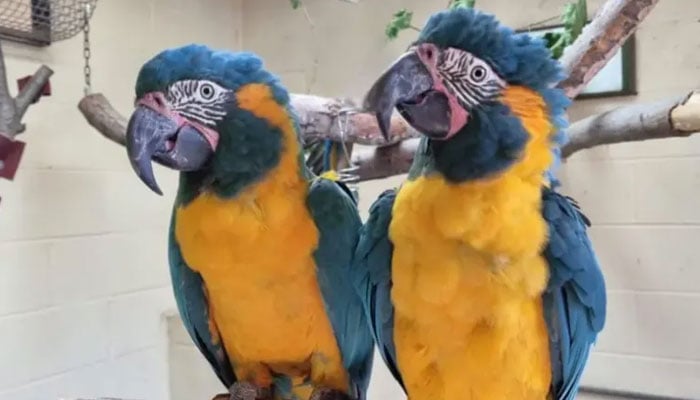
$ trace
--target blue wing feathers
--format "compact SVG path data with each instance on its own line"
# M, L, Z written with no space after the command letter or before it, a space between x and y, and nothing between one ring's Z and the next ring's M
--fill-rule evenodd
M326 309L342 354L344 365L350 376L361 400L365 398L372 366L374 342L366 318L361 298L352 283L356 278L357 271L353 267L353 252L358 241L361 222L352 194L342 183L317 177L311 185L307 201L308 206L319 232L319 244L314 256L316 261L319 284L326 305Z
M174 293L180 316L187 331L197 347L207 360L224 386L228 388L236 382L236 378L233 372L232 366L220 342L217 342L213 339L219 337L218 332L210 332L209 315L209 309L206 297L203 281L200 275L188 267L182 256L174 234L174 226L175 220L173 212L169 233L169 261Z
M403 388L402 380L396 364L396 353L393 336L393 305L391 301L391 266L393 247L388 235L393 205L396 195L396 190L387 190L381 194L371 207L368 220L362 228L355 256L355 264L358 271L358 279L355 283L364 299L366 313L381 355L393 376Z
M577 392L581 376L589 355L590 349L604 325L606 310L606 296L604 279L586 231L590 223L573 199L561 195L547 188L543 192L543 215L549 226L549 241L543 253L550 267L550 277L548 287L543 296L543 301L550 338L550 348L552 360L552 393L557 400L573 400Z

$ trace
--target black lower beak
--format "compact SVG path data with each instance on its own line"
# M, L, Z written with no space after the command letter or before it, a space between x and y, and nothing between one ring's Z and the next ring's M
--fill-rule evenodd
M447 135L450 129L450 108L448 100L442 92L434 90L434 83L430 72L425 65L414 51L410 51L402 56L384 72L371 88L364 99L364 108L376 115L381 132L385 139L389 139L391 117L394 108L418 131L430 137L443 137Z
M132 167L141 180L152 190L158 194L162 194L154 175L151 161L155 161L164 166L181 171L193 171L202 168L213 154L212 147L202 134L194 128L188 125L179 125L169 117L148 107L138 106L129 120L126 136L127 140L126 147Z

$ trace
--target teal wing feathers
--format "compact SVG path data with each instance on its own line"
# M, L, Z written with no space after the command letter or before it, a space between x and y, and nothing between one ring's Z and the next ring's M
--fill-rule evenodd
M403 383L397 367L396 353L393 335L394 310L391 298L391 269L393 246L389 238L389 227L391 220L393 206L396 196L396 190L387 190L381 194L371 207L369 218L362 228L355 256L355 268L358 272L359 279L355 283L364 300L365 308L375 340L385 363L397 381L403 388Z
M549 241L543 253L550 267L550 278L547 289L543 296L543 305L549 333L552 364L552 397L556 400L574 400L578 391L581 376L593 344L604 325L606 314L606 290L603 276L586 231L589 222L572 199L563 196L549 189L543 191L543 215L549 226Z
M183 258L174 233L176 220L173 213L169 233L169 260L172 283L177 306L184 326L197 347L207 360L222 383L226 388L230 388L236 381L231 364L220 341L218 332L212 332L216 327L209 323L209 309L203 280L198 273L189 268Z
M365 399L373 360L374 341L369 330L361 299L351 282L357 278L352 261L354 250L358 239L361 222L355 203L349 190L341 183L322 178L316 178L311 185L307 201L308 206L319 232L319 244L314 256L317 267L317 275L329 318L333 327L336 339L340 349L344 365L352 381L355 398Z

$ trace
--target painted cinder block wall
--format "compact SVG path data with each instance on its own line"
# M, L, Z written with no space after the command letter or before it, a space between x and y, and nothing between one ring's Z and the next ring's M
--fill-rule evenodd
M54 94L31 108L25 121L28 125L26 157L15 183L0 181L0 351L0 400L24 400L106 396L151 399L180 398L191 399L194 392L209 395L219 387L172 315L172 300L166 266L165 233L176 175L160 168L157 174L167 196L158 199L133 177L122 149L101 138L87 126L75 107L82 94L81 37L40 49L3 42L10 80L32 72L39 63L47 63L57 72L52 79ZM578 198L596 225L591 232L607 275L610 295L609 323L588 369L586 384L700 399L699 294L697 265L700 214L694 206L700 187L700 138L692 138L602 147L573 156L560 172L567 192ZM402 7L414 8L418 25L445 2L441 0L364 0L356 6L333 0L305 0L313 26L303 14L275 1L245 0L102 0L93 19L93 85L126 114L132 107L134 75L143 61L162 48L197 41L224 48L244 48L257 51L293 91L359 98L369 83L411 41L411 31L394 42L386 42L382 31L392 12ZM662 1L637 34L638 96L579 102L571 109L572 120L625 103L658 99L700 86L698 39L700 4L695 0ZM516 10L510 0L480 0L480 5L516 28L555 15L563 0L522 0ZM371 398L401 398L384 367L376 366ZM401 183L401 177L361 184L362 213L384 188ZM590 1L592 10L602 1ZM171 340L165 350L166 332Z
M14 182L0 181L0 400L50 400L62 398L114 397L165 400L168 396L164 311L173 307L167 264L166 229L176 181L176 174L162 169L156 172L167 196L159 198L144 187L131 170L124 149L107 141L87 125L76 106L83 93L82 36L41 48L2 42L11 86L15 79L33 72L43 62L56 71L51 79L53 95L32 106L26 116L27 132L19 138L28 142L24 160ZM196 41L231 49L240 48L240 0L182 0L100 0L91 22L93 90L102 92L126 115L132 108L135 77L141 64L163 48Z

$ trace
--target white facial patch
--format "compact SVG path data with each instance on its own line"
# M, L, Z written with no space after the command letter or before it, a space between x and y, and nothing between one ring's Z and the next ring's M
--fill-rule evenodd
M437 72L442 79L446 88L451 92L466 109L470 109L487 102L494 100L507 85L496 73L488 63L468 52L453 48L448 48L440 53L440 57L437 63Z
M176 82L169 87L166 96L172 110L176 111L184 117L198 122L208 126L214 126L223 119L227 112L226 107L231 95L231 90L225 88L214 82L206 80L182 80Z

